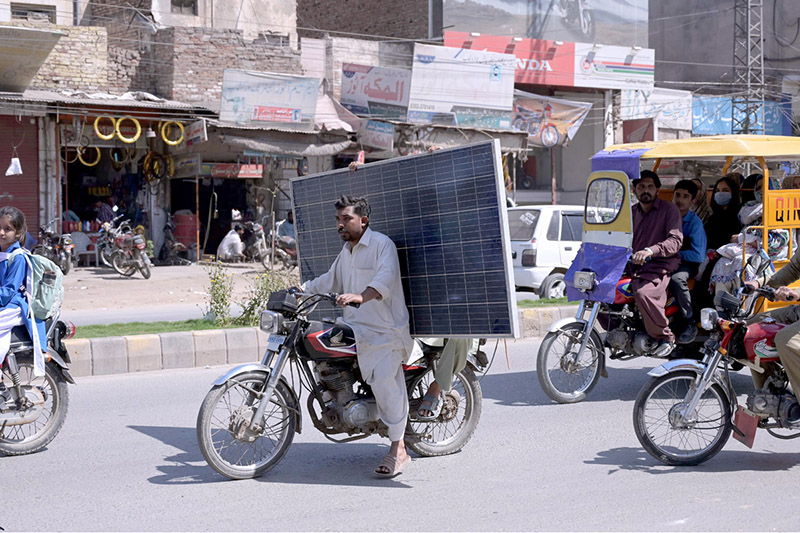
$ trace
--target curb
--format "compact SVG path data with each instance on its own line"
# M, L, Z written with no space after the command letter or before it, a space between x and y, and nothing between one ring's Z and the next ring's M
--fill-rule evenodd
M64 342L71 356L70 373L76 377L131 373L156 370L186 368L253 362L259 361L266 347L268 336L256 327L246 327L233 329L207 330L85 339L69 339ZM521 338L542 337L552 323L562 318L574 317L578 306L562 306L519 310Z

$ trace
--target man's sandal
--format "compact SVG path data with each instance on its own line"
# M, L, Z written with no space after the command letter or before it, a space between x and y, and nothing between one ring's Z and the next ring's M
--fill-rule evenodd
M397 456L391 456L387 455L374 471L377 476L385 478L391 478L400 474L405 466L411 462L411 457L407 456L405 461L401 462L398 460ZM381 470L385 468L385 472Z
M419 407L417 410L417 419L423 421L435 421L439 416L443 406L443 394L439 394L438 396L434 396L426 394L423 397ZM421 413L428 410L431 414L426 416Z

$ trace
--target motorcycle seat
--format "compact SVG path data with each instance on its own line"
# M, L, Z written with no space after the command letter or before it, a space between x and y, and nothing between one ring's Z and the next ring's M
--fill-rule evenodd
M10 349L20 349L26 346L26 344L29 348L32 343L27 328L23 325L19 325L21 326L16 326L11 330Z

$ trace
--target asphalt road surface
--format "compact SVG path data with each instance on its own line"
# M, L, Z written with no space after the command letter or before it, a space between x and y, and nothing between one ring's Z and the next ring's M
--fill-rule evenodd
M633 401L655 359L610 363L610 377L601 381L587 400L575 405L554 405L539 388L535 374L536 340L509 343L510 371L502 348L483 382L483 413L475 436L461 453L441 458L418 458L395 480L376 479L371 472L386 451L386 443L375 437L347 444L329 443L304 416L303 429L282 462L262 479L229 482L205 465L195 439L195 419L201 402L213 379L226 367L85 378L71 389L71 406L64 429L45 451L25 457L0 457L5 493L0 509L0 524L6 531L99 530L409 530L417 531L560 530L688 531L703 530L798 530L798 484L800 445L759 433L752 451L732 439L718 456L700 467L676 468L661 465L641 450L630 423ZM748 374L734 375L736 389L744 393L750 384Z

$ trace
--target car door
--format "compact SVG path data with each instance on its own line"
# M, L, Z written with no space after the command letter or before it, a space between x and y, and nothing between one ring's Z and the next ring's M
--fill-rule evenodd
M520 208L513 208L508 210L508 218L512 251L513 267L522 267L522 257L526 250L536 250L536 245L535 234L540 215L540 209Z
M560 237L558 245L561 264L567 267L571 265L576 256L581 244L583 225L583 213L578 211L563 211L560 213L561 221L561 226Z

